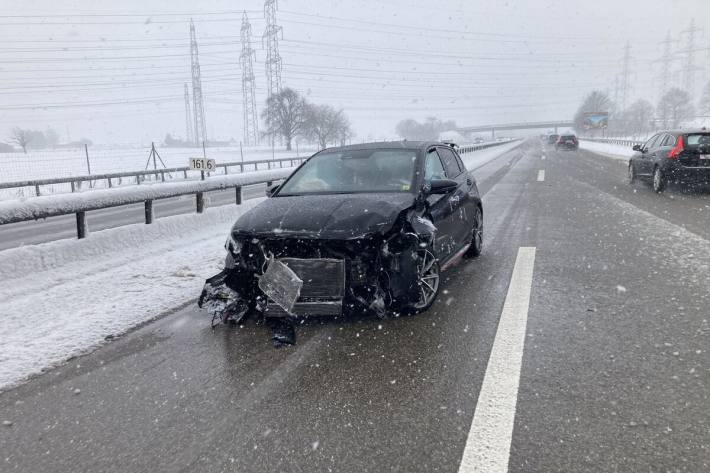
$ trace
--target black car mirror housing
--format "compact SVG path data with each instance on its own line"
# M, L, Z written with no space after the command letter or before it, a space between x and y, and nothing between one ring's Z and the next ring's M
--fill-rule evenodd
M425 191L428 194L447 194L457 189L458 185L456 181L449 179L432 179L428 185L426 186Z
M637 145L633 145L632 150L635 151L641 151L642 149L641 145L635 144Z
M267 197L272 197L276 192L279 189L280 185L274 185L272 186L267 188L265 193Z

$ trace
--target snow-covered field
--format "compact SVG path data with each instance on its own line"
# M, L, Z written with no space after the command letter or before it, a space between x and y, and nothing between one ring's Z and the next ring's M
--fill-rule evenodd
M588 150L612 158L627 161L633 154L632 146L627 146L589 141L585 140L580 140L580 148Z
M202 214L189 214L158 219L152 225L136 224L92 233L84 240L64 240L0 251L0 335L0 389L17 384L27 377L101 345L108 337L120 335L139 324L193 301L199 295L205 279L221 270L224 256L223 245L229 229L237 217L264 199L253 199L239 206L210 207ZM466 165L471 169L481 166L521 143L515 142L463 155Z

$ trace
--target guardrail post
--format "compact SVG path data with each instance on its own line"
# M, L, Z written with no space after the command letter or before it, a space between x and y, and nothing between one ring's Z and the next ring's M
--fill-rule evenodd
M254 163L255 169L256 170L258 170L258 163Z
M183 171L184 175L184 179L187 179L187 170L185 170Z
M201 180L205 180L205 172L203 171L201 171Z
M240 172L243 173L244 171L244 165L242 164L240 164Z
M144 204L145 204L145 223L148 224L152 224L153 222L153 201L151 200L146 200Z
M236 186L235 189L236 205L241 205L242 203L242 187L240 186Z
M228 173L228 166L224 166L224 174L227 175Z
M140 185L140 175L136 175L136 184L139 185Z
M34 186L36 187L35 188L36 196L40 196L40 188L38 184Z
M79 239L84 239L86 236L87 224L86 226L85 211L81 211L76 213L77 237Z
M199 213L203 213L204 209L204 197L203 192L197 192L196 195L196 212Z
M112 180L109 176L108 181L108 187L111 188L112 188Z
M72 193L75 192L75 182L73 181L70 182L71 190Z
M274 181L267 181L267 188L272 186L273 182Z
M165 182L164 172L161 171L161 181L164 182Z

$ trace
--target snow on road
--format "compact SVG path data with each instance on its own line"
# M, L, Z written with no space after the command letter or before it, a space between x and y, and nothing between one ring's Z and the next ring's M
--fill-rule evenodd
M0 297L1 301L0 325L0 388L12 385L28 376L99 345L109 336L119 335L134 326L193 300L199 295L205 278L221 270L224 254L223 245L230 227L239 215L264 199L253 199L240 206L227 206L209 209L205 213L165 217L151 225L137 224L94 233L84 240L63 240L0 252Z
M30 376L101 345L108 338L116 336L138 325L191 302L199 295L205 279L221 270L225 253L222 247L232 224L245 211L261 202L262 198L245 201L244 205L209 208L202 214L191 214L160 218L151 225L135 224L92 233L84 240L63 240L0 251L0 334L0 390L14 385ZM519 141L465 154L461 157L469 169L480 167L519 145Z

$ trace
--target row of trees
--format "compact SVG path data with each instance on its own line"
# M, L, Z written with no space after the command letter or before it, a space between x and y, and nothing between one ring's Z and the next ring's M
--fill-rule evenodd
M458 127L454 121L443 121L435 117L429 117L422 123L412 119L406 119L397 123L395 130L397 134L403 139L418 141L431 141L438 140L441 132L454 130Z
M261 116L266 126L265 136L270 138L283 140L287 150L291 150L294 138L301 137L307 140L318 143L321 148L325 148L330 144L343 144L353 136L349 120L342 109L338 110L328 105L313 104L309 102L295 90L290 88L284 88L281 92L273 95L267 99L266 107L262 112Z
M585 97L574 118L575 128L580 134L586 131L584 127L585 113L602 112L606 111L610 112L609 128L611 132L642 136L653 130L660 128L676 128L698 115L710 115L710 82L704 89L701 99L696 107L689 93L679 88L672 88L663 95L656 106L646 99L639 99L630 105L624 110L619 110L606 93L599 91L593 91Z
M39 130L25 129L18 127L14 127L10 133L9 142L18 146L26 153L28 149L43 149L61 146L72 147L87 144L92 144L91 140L84 138L78 141L61 145L59 144L60 140L59 134L53 129L49 127L44 131ZM2 149L6 152L12 151L11 146L10 149Z

